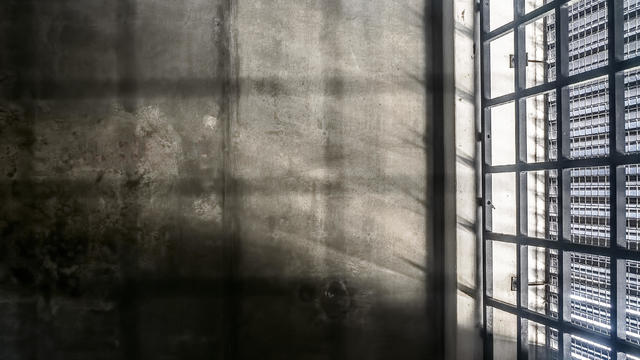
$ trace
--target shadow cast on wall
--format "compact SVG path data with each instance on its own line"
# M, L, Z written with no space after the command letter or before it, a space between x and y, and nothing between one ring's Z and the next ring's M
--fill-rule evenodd
M325 63L322 77L233 76L231 9L228 1L195 1L167 4L150 1L85 2L12 0L0 4L4 30L0 42L9 50L0 57L0 201L0 359L256 359L426 358L425 339L433 331L425 321L424 219L427 205L422 186L412 173L382 171L380 152L416 157L423 166L426 148L421 131L402 126L402 144L390 146L379 140L383 127L373 127L376 136L351 137L344 124L350 121L347 97L389 95L404 87L417 94L425 93L424 85L405 75L390 85L388 79L339 71ZM231 125L240 90L273 97L296 98L295 89L304 82L318 85L321 104L324 138L319 157L289 156L290 163L317 164L322 174L306 168L292 176L275 172L252 177L242 173L229 150L250 135ZM380 219L396 209L409 213L416 229L376 229ZM338 7L321 5L323 22L340 28L349 17ZM329 35L321 45L324 52L340 55L345 49ZM344 206L360 196L367 207ZM365 159L368 164L353 171L352 163ZM290 127L269 135L287 136ZM381 207L382 215L370 210Z

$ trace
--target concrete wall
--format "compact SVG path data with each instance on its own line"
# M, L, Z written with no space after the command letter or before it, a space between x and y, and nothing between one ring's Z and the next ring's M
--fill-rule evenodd
M456 206L457 270L456 274L457 284L457 299L456 310L457 330L456 359L483 359L482 331L481 247L477 236L481 211L476 200L479 193L479 177L477 171L480 159L479 145L477 140L480 129L477 103L479 98L477 94L479 77L477 72L478 62L476 58L476 27L479 21L478 14L475 10L475 0L455 0L454 5L454 30L455 74L455 133L456 155ZM508 9L509 5L501 4Z
M237 115L231 130L234 163L236 168L241 256L240 269L241 277L259 277L282 292L242 297L241 338L255 339L250 347L239 349L244 358L274 353L281 344L294 337L295 341L284 353L291 358L420 358L424 353L425 255L425 153L422 139L425 123L425 94L420 80L424 67L424 31L421 25L422 1L262 1L238 2L237 14L238 74L241 83ZM277 330L265 318L265 311L283 320ZM307 299L300 296L305 288L314 294ZM342 298L337 302L330 301L332 295Z
M226 24L229 16L222 1L159 2L150 0L128 1L6 1L2 2L2 46L0 128L2 140L0 230L2 234L0 277L0 359L49 359L186 358L221 357L224 341L224 283L225 275L222 222L223 180L223 134L221 126L228 102L221 82L228 68Z
M424 6L423 1L319 0L202 1L102 0L11 0L0 3L0 92L0 359L288 359L417 359L427 357L426 222L428 215L425 130L426 116Z

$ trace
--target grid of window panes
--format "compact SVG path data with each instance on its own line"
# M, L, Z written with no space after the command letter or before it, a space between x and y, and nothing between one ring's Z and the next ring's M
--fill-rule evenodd
M512 280L511 290L517 292L518 304L501 306L512 309L518 320L531 318L527 311L544 315L547 320L514 333L513 344L533 358L612 359L640 359L640 257L636 254L640 249L640 104L640 0L514 0L513 13L498 32L494 28L486 30L483 49L506 33L514 43L504 73L494 77L489 89L483 88L483 110L503 103L490 103L497 97L517 104L513 118L519 125L515 126L513 163L482 171L515 174L518 189L514 197L525 201L514 202L513 221L516 235L491 233L490 217L484 227L485 240L514 242L518 249L515 275L519 281L529 281L524 286ZM500 78L513 82L514 93L492 95L490 88ZM534 66L545 71L532 82L529 78L530 69L522 70L517 66ZM483 50L482 59L490 59L492 73L500 69L490 51ZM504 204L488 201L484 207L504 208ZM489 191L484 197L487 201L498 197ZM544 37L536 37L538 29L544 29ZM610 34L617 34L618 41L610 41ZM529 257L520 255L521 250L529 252ZM493 144L492 151L499 151L500 147ZM517 338L528 331L528 336Z

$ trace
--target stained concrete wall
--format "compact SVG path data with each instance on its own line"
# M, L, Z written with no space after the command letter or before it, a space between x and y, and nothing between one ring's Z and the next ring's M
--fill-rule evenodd
M478 18L479 12L475 11L475 0L455 0L454 5L454 22L453 26L455 61L455 91L456 197L456 233L457 253L456 292L457 302L456 307L457 339L465 339L457 341L456 352L456 359L483 359L482 330L481 245L478 239L479 222L481 218L481 208L477 202L470 199L477 199L480 193L478 172L480 157L478 135L480 127L477 109L479 83L476 43Z
M425 122L425 90L420 80L425 70L422 1L260 1L238 2L237 17L238 75L241 80L237 116L231 129L235 176L239 181L238 198L241 257L240 272L244 278L259 275L281 288L282 293L243 297L240 338L254 339L252 346L240 349L243 358L274 353L282 343L295 339L283 353L292 358L420 358L426 356L425 289L425 151L423 141ZM264 318L266 312L284 320L276 330ZM337 303L330 300L332 296L341 297ZM313 295L301 296L307 288Z
M0 43L5 50L0 55L0 197L0 359L255 359L357 359L426 358L428 353L426 243L429 203L425 198L428 143L424 143L427 116L424 74L427 68L423 1L407 1L265 1L190 0L167 2L149 0L85 1L8 0L0 3Z

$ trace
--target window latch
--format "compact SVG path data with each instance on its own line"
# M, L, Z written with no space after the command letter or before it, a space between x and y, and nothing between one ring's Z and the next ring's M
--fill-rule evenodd
M518 289L519 284L519 280L517 276L512 276L511 279L511 291L517 291ZM548 285L548 282L544 281L539 281L537 282L528 282L527 286L544 286Z
M517 276L512 276L511 279L511 291L517 291L518 289L519 281Z
M525 66L528 66L529 63L545 63L545 61L541 60L530 60L528 57L528 53L525 53ZM515 68L515 58L514 54L509 54L509 68Z

